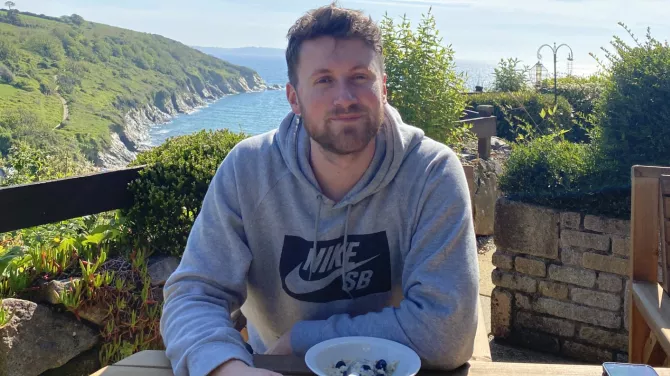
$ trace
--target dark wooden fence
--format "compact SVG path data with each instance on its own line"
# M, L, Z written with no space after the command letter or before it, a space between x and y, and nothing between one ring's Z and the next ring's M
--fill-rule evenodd
M132 203L132 197L127 188L128 183L139 176L139 172L144 166L132 168L43 182L0 188L0 233L46 224L97 213L130 207Z

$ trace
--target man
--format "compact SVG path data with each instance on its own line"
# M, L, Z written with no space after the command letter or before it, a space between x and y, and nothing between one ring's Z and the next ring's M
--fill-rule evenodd
M249 343L256 353L303 355L312 345L336 337L357 335L387 338L413 348L425 362L449 369L461 366L471 358L477 322L478 272L476 248L467 183L460 161L447 146L425 137L420 129L404 124L398 112L387 103L380 32L376 25L361 13L330 5L305 14L291 29L286 53L289 73L287 94L292 110L277 130L241 141L225 158L213 179L191 233L180 266L167 281L161 331L176 375L276 375L270 371L256 369L240 333L234 329L229 314L240 307L248 321Z

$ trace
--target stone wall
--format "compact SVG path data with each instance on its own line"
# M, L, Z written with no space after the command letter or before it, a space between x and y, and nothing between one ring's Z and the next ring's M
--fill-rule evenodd
M494 336L522 346L555 353L590 362L626 361L628 341L628 277L630 246L630 225L628 221L554 210L500 198L496 204L495 239L497 250L493 256L494 270L491 277L496 286L492 295L492 331Z

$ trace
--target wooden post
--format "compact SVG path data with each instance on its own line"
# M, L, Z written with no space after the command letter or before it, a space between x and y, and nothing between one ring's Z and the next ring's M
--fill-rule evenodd
M478 138L478 152L481 159L487 160L490 158L491 150L491 136L487 135L486 136ZM489 105L480 105L476 107L481 117L488 117L492 116L493 112L493 106Z

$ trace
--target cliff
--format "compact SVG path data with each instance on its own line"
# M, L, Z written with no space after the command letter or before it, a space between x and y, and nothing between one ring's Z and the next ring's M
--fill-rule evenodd
M53 17L17 11L7 12L0 10L0 124L0 134L11 142L0 144L0 154L6 153L14 142L26 142L39 149L50 147L78 151L98 166L104 168L123 166L132 160L138 151L146 147L149 127L153 124L162 123L181 113L186 113L226 95L266 89L266 85L254 70L219 59L164 37L86 21L76 16Z
M149 130L152 125L166 123L180 114L187 114L198 108L227 95L264 90L268 87L256 73L246 75L230 80L223 80L216 85L200 82L194 86L189 86L187 91L168 95L163 93L157 96L152 104L146 104L129 110L124 116L124 125L111 128L111 141L109 146L99 152L95 161L96 165L103 168L110 168L123 167L135 159L137 153L147 149L150 137Z

